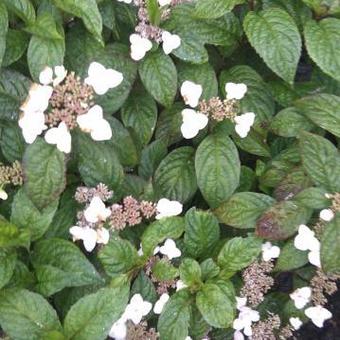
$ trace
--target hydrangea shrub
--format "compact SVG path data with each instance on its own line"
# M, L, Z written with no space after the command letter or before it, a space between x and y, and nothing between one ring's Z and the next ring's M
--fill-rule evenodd
M300 328L308 322L321 329L333 316L329 306L340 276L340 6L336 0L2 0L0 6L0 335L12 340L103 340L109 338L120 340L287 339L297 336Z

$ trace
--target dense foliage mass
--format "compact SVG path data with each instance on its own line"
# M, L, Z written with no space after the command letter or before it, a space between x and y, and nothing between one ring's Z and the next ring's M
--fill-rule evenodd
M336 291L340 272L340 157L338 148L340 135L340 4L337 0L16 0L1 0L0 5L0 215L0 336L15 340L99 340L108 338L133 340L244 339L263 340L288 339L307 322L320 328L333 317L327 303Z

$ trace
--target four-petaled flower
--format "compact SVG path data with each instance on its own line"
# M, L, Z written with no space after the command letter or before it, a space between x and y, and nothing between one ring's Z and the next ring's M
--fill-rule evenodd
M174 50L178 48L181 44L181 40L179 36L175 34L171 34L171 33L167 31L163 31L162 34L162 43L163 41L162 47L165 54L169 54Z
M65 123L61 122L58 127L51 128L46 132L45 137L45 141L50 144L55 144L60 151L66 153L70 153L71 149L71 135Z
M310 287L304 287L296 289L293 293L290 294L291 299L294 301L295 306L297 309L301 309L305 307L305 305L309 303L311 297L312 291Z
M163 309L165 305L169 299L170 297L167 293L163 293L160 297L156 302L154 306L153 310L155 314L161 314Z
M86 220L91 223L96 223L99 221L105 221L111 214L111 210L105 206L105 205L101 199L97 196L93 197L88 207L85 209L84 214Z
M84 227L75 226L71 227L69 231L70 233L73 237L73 241L82 240L85 248L88 252L91 252L95 247L97 243L100 244L107 244L109 240L110 235L108 230L104 228L99 228L95 229L88 226Z
M270 259L278 258L280 254L280 249L278 246L274 246L270 243L272 242L267 242L263 244L262 245L262 257L265 262L272 260Z
M101 64L97 62L92 62L89 67L88 72L88 76L85 80L85 83L93 87L94 91L99 95L105 94L108 90L114 88L118 86L122 83L123 79L123 74L113 69L107 69Z
M156 219L160 219L165 217L176 216L182 213L183 206L180 202L176 201L172 201L166 198L161 198L158 202L156 206L157 216L156 214Z
M149 39L141 37L139 34L131 34L129 39L131 44L131 58L136 61L143 59L147 52L151 50L152 46L152 42Z

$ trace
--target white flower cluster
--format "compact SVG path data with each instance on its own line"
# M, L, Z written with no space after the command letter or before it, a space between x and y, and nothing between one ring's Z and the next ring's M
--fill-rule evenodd
M191 81L186 80L182 83L180 91L186 105L190 105L191 109L185 108L187 109L182 110L182 121L181 130L182 134L185 139L192 139L203 129L208 125L208 117L204 114L193 109L198 105L203 91L202 86ZM236 122L235 129L236 133L242 138L247 136L255 120L255 114L252 112L247 112L234 118L235 124ZM239 100L243 98L247 91L247 86L244 84L237 84L228 82L225 86L226 96L227 100L235 99Z
M252 333L252 329L251 327L253 322L256 322L260 320L260 316L258 311L252 309L246 306L247 302L247 298L236 297L237 304L237 308L239 312L238 318L235 319L233 323L233 329L235 329L234 336L234 340L244 340L244 335L251 337Z
M131 44L130 49L131 49L130 54L132 59L136 61L143 59L147 52L151 50L153 46L151 40L140 35L135 33L131 34L129 39ZM168 55L174 50L181 46L181 40L179 36L175 34L171 34L171 33L167 31L163 31L161 36L162 42L162 46L164 53Z
M73 241L82 240L85 248L89 253L95 248L96 244L107 244L109 240L110 235L108 230L104 227L100 227L95 229L88 226L86 227L72 226L69 231L73 237ZM89 205L84 212L84 216L87 222L91 223L104 222L111 215L111 210L104 205L103 201L99 197L95 196L92 199Z
M308 227L305 225L300 225L298 231L298 233L294 240L294 247L302 251L309 251L308 256L309 262L314 265L318 267L321 267L320 255L320 241L315 237L315 233Z
M53 88L62 82L68 74L63 66L56 66L54 69L47 67L41 72L39 78L40 84L33 84L29 91L28 97L20 109L23 113L18 123L22 130L24 138L27 143L32 144L35 140L47 127L45 123L45 112L48 108L50 99L53 92ZM112 69L107 69L101 64L93 61L88 68L88 76L85 80L85 83L93 87L94 91L99 95L105 94L109 89L117 87L123 80L123 74ZM112 137L112 132L109 124L103 117L103 112L101 106L95 105L87 113L77 117L77 122L80 128L84 131L90 133L92 138L97 141L107 140ZM71 150L71 134L64 122L60 122L58 126L50 128L45 135L45 142L56 145L59 150L68 154Z
M325 321L332 317L332 313L325 308L319 305L306 308L304 312L307 317L311 319L311 320L317 327L322 328ZM298 309L302 309L310 302L312 291L310 287L304 287L296 289L290 296L294 303L295 307ZM298 329L303 324L299 318L290 318L290 322L295 329Z

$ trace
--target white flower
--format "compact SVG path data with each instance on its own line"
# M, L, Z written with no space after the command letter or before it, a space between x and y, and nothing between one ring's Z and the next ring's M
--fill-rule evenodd
M62 121L58 126L58 127L51 128L46 132L45 137L45 141L49 144L55 144L60 151L66 153L70 153L71 149L71 135L67 128L66 124Z
M182 121L181 130L182 134L185 139L189 139L193 138L198 134L200 130L204 129L207 126L208 122L208 117L204 114L191 109L186 109L182 110Z
M58 85L64 80L67 75L67 71L64 66L60 65L61 66L55 66L54 69L54 73L56 77L53 80L53 86L57 86Z
M122 2L128 4L132 3L132 0L118 0L116 1Z
M143 317L144 316L145 316L150 312L152 308L152 304L150 302L144 301L141 295L139 294L135 294L131 299L125 310L124 315L128 321L129 320L130 320L134 322L134 324L139 324Z
M54 89L50 86L41 85L37 84L33 84L30 89L29 92L28 96L26 100L23 104L20 109L26 113L39 112L43 112L47 109L49 104L49 100L52 95Z
M85 209L84 214L85 219L89 222L92 223L96 223L99 221L105 221L111 214L111 210L105 206L105 205L101 199L97 196L96 196L92 198L92 199L89 206Z
M183 206L180 202L168 200L167 198L163 198L158 201L158 202L156 206L157 216L156 214L156 219L160 219L165 217L176 216L182 213Z
M315 234L312 230L305 225L301 224L299 227L297 236L294 239L294 244L295 248L296 248L303 251L308 250L312 251L315 250L319 250L320 246L320 243L318 239L314 236Z
M3 200L7 200L8 196L8 195L5 191L5 190L1 188L0 191L0 199Z
M262 257L265 262L272 260L270 259L278 258L280 254L280 249L278 246L274 246L270 243L272 242L267 242L263 244L262 245Z
M162 254L167 256L170 260L181 256L181 250L176 247L176 243L171 239L167 239L164 244L164 245L159 248L159 252Z
M140 35L136 34L131 34L129 40L130 38L131 48L131 58L136 61L143 59L147 51L148 52L152 47L152 43L149 39L145 38L142 38Z
M325 320L327 320L331 318L332 317L332 313L325 308L321 307L323 306L317 305L319 306L311 307L307 308L305 311L305 315L312 320L312 321L317 327L322 328Z
M245 297L237 297L236 295L236 300L237 304L236 307L239 311L244 307L246 306L247 302L247 298Z
M301 327L303 323L300 319L299 317L292 317L288 319L290 320L289 321L293 328L296 330L300 329L300 327Z
M97 235L97 243L102 244L107 244L109 241L110 235L109 231L105 228L101 227L96 229Z
M188 287L182 280L178 280L176 283L176 292L180 290Z
M97 62L92 62L89 67L88 72L88 76L85 80L85 83L92 86L94 90L98 95L102 95L106 93L110 89L114 88L121 84L123 80L123 74L113 69L107 69L101 64Z
M118 340L125 340L126 338L127 333L126 320L125 316L123 316L114 323L111 328L109 334L110 337L115 339Z
M243 340L245 339L243 333L240 331L235 331L234 333L233 340Z
M163 31L162 34L162 42L163 42L162 46L164 53L168 55L169 54L174 50L178 48L181 44L181 40L179 36L175 34L171 34L171 33L167 31Z
M320 249L316 250L313 250L308 253L308 259L310 263L320 268L321 268L321 262L320 253ZM320 244L319 242L319 246L320 248Z
M111 139L112 135L112 131L110 125L107 120L103 119L103 110L99 105L95 105L85 114L77 116L77 122L82 131L90 133L93 140L102 141Z
M42 133L42 131L46 129L47 127L45 124L45 117L43 112L35 111L37 112L31 111L26 111L28 112L24 112L23 116L20 118L18 123L22 130L22 133L26 143L31 144L35 141L36 137Z
M334 212L330 209L324 209L320 211L320 216L319 214L320 219L321 219L327 222L331 221L334 217Z
M171 0L158 0L159 5L162 6L170 5L171 4Z
M166 304L170 297L167 293L163 293L159 299L156 302L154 306L153 310L155 314L161 314L165 304Z
M185 103L186 104L194 108L198 105L200 97L201 97L203 91L202 86L191 81L184 81L181 86L181 87L180 91Z
M310 300L310 296L311 298L312 291L310 287L303 287L296 289L292 294L291 292L290 297L294 302L295 306L298 309L302 309Z
M242 138L245 138L248 134L252 125L254 124L255 118L255 114L252 112L248 112L241 115L235 117L234 120L236 124L235 129L236 133Z
M238 318L234 320L233 324L233 328L237 331L241 331L242 330L245 335L250 336L252 335L251 325L254 321L255 322L259 321L260 317L259 312L245 306L244 306L240 308L240 312Z
M61 65L62 66L58 66L54 67L54 72L52 68L47 66L40 74L39 76L39 80L41 84L46 85L53 83L53 86L56 86L62 82L65 78L67 74L65 67ZM55 74L56 77L53 79L54 73Z
M74 226L69 229L69 231L73 237L73 241L82 240L85 248L88 252L90 252L95 248L97 241L97 233L95 229L88 227L84 227Z
M226 98L230 100L231 99L235 99L239 100L243 98L247 91L247 85L241 83L240 84L229 82L225 84L225 86Z
M47 66L40 72L39 78L39 82L44 85L48 85L53 82L53 69Z
M187 340L191 340L193 339L189 336L188 336L184 339Z

